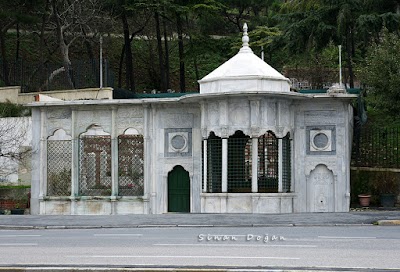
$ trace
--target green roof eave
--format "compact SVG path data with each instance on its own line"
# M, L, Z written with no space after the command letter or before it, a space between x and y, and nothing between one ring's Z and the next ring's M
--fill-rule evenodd
M304 90L300 90L297 92L304 94L314 94L327 93L327 90L329 89L302 89ZM361 90L360 88L350 88L345 90L348 92L346 93L351 94L356 94L356 95L360 94Z
M186 95L195 94L197 93L198 95L198 92L188 92L184 93L160 93L150 94L144 93L136 94L135 93L134 98L140 99L149 98L170 98L181 97Z

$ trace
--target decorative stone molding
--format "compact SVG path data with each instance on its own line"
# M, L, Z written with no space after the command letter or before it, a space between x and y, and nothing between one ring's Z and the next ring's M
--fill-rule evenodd
M183 114L179 113L181 114L165 114L161 115L161 122L165 128L189 128L193 127L193 121L194 117L193 114Z
M304 111L304 118L305 124L312 125L310 124L315 125L323 123L326 125L327 124L335 124L337 120L336 121L337 115L337 111L335 110L314 110L312 111Z
M164 140L164 144L165 146L164 151L165 157L187 157L192 156L192 129L180 128L182 129L165 129L164 132L165 133Z
M229 136L230 135L228 126L223 126L220 128L220 132L218 135L217 132L214 133L222 138L228 138Z
M336 155L336 126L330 125L319 125L315 126L306 126L306 151L307 155Z
M252 132L250 134L252 138L255 138L260 136L260 128L258 127L251 127L250 131Z
M47 113L47 118L50 119L70 119L71 117L72 110L68 108L61 108L63 109L58 109L48 110Z
M118 108L117 118L123 118L121 119L128 118L142 118L144 115L142 106L138 107L121 108Z
M53 130L55 131L48 137L48 140L72 140L72 138L70 134L69 136L65 129L60 128L60 129Z
M207 139L209 135L209 133L207 127L202 127L201 131L202 135L203 140L204 139Z
M338 175L337 165L336 160L324 160L324 163L320 163L320 162L316 160L317 161L312 160L308 160L305 164L305 174L308 178L310 175L311 171L313 171L318 165L322 165L326 167L331 171L332 171L333 175L336 176Z
M165 164L164 171L162 174L166 181L168 181L168 174L177 166L181 165L184 169L186 171L189 173L190 181L191 183L193 180L194 173L193 169L193 165L192 163L188 163L184 162L186 163L181 163Z

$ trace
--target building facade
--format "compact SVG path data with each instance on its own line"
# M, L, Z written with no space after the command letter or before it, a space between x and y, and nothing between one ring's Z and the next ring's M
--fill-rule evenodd
M291 91L289 80L256 56L248 46L247 27L244 28L243 45L238 54L199 81L200 93L171 97L113 100L91 100L32 102L33 144L31 214L157 214L171 212L212 213L284 213L307 212L345 212L349 210L350 200L350 161L353 115L350 103L354 96L340 89L321 94L303 94Z

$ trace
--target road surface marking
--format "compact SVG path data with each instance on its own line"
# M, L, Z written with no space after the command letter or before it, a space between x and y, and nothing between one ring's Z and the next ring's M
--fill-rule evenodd
M0 235L0 238L5 237L5 238L10 237L40 237L43 235Z
M242 256L200 256L196 255L190 256L158 256L152 255L154 256L132 255L108 255L102 256L98 255L95 255L91 256L69 256L67 257L78 258L85 258L83 257L90 258L177 258L181 259L184 258L191 259L189 258L197 259L195 258L212 259L269 259L290 260L300 260L300 258L292 257L271 257L259 256L261 257L250 256L246 257Z
M332 236L318 236L318 238L325 239L376 239L376 237L348 237Z
M36 246L39 244L35 243L1 243L0 246Z
M213 246L232 247L289 247L308 248L315 248L318 246L314 245L279 245L266 243L262 245L242 244L236 244L208 243L201 243L197 244L153 244L153 246Z
M131 236L136 237L143 236L143 234L94 234L94 236L100 236L104 237L105 236L114 237L118 236L123 237Z

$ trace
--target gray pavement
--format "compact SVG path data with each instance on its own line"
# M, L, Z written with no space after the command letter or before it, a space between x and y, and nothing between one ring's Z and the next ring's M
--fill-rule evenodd
M149 227L218 227L241 226L261 227L264 226L317 226L368 225L372 224L389 225L396 225L400 224L400 210L390 210L370 211L366 210L364 211L352 211L348 213L306 213L284 214L183 214L173 213L157 215L0 215L0 229L39 229L46 228L50 229L77 228L126 228Z

